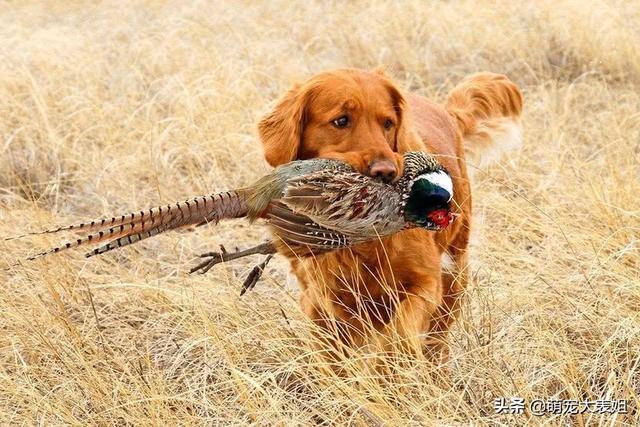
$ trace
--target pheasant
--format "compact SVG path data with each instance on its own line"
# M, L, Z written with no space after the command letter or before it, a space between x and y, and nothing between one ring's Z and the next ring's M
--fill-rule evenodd
M289 251L297 256L305 256L348 247L395 233L407 228L421 227L432 230L440 230L448 226L455 217L449 206L453 193L451 178L433 156L422 152L409 152L404 155L404 173L396 183L388 184L360 174L347 164L336 160L320 159L296 161L280 166L248 187L191 199L185 201L119 216L22 235L9 239L67 231L92 232L84 237L26 258L31 260L78 246L108 241L105 245L95 248L84 255L89 257L132 244L161 233L183 227L211 223L215 224L222 220L246 217L252 222L261 218L266 220L276 239L246 251L229 254L223 249L222 253L202 254L213 258L190 270L205 272L217 263L252 254L272 254L278 251Z

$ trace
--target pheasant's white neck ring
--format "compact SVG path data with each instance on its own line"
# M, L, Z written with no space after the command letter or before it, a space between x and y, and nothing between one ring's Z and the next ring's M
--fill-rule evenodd
M424 179L428 181L432 184L436 186L440 187L444 189L448 192L450 196L448 202L453 198L453 185L452 181L450 177L446 172L442 171L437 171L435 172L431 172L424 174L419 175L411 181L411 185L412 184L419 180Z

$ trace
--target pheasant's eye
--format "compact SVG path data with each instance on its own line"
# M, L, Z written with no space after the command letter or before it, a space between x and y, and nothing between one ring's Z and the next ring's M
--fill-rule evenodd
M345 115L343 115L333 120L332 123L336 128L341 129L345 128L349 126L351 122L349 116Z
M391 129L394 125L393 121L390 119L386 119L383 126L384 126L384 129L387 130Z

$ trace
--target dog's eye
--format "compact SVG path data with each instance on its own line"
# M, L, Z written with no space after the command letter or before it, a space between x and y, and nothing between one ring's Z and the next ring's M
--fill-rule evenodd
M393 121L390 119L386 119L383 125L385 130L387 130L391 129L394 125Z
M346 128L350 123L350 119L347 115L343 115L332 121L332 123L335 127L339 129Z

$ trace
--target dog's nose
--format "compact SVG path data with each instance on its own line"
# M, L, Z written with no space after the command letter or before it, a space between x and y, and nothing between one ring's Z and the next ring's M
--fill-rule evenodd
M392 161L388 160L374 160L369 167L369 175L372 177L381 179L386 182L391 182L396 178L397 174L397 170L395 165Z

